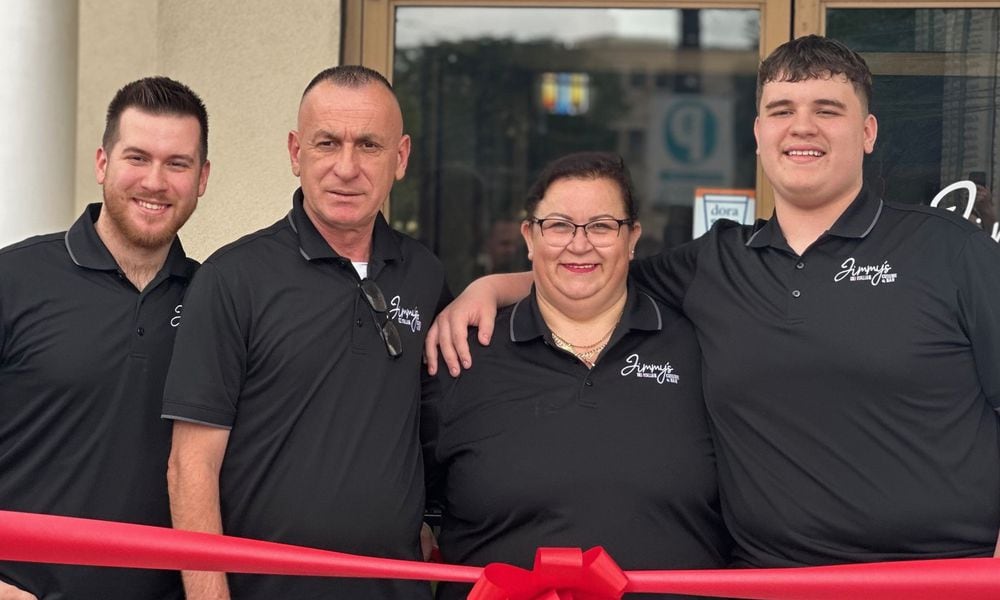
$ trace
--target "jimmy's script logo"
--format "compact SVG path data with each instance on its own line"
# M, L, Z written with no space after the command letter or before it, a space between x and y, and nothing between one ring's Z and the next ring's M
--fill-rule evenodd
M408 326L412 332L416 332L421 331L422 327L419 310L417 307L409 308L400 307L401 301L400 296L397 295L392 298L390 304L392 308L388 312L389 317L397 322L401 325Z
M674 370L670 363L658 364L641 363L638 353L632 353L626 360L626 366L621 369L621 376L626 377L632 375L641 378L648 378L655 379L657 383L662 384L666 382L676 384L679 382L679 376L673 372Z
M860 281L865 281L869 283L873 286L877 286L881 283L892 283L896 280L897 274L890 272L892 268L889 262L885 261L879 265L866 265L860 266L856 265L856 260L852 257L845 260L841 266L842 270L837 273L834 277L834 281L838 282L846 280L851 282Z

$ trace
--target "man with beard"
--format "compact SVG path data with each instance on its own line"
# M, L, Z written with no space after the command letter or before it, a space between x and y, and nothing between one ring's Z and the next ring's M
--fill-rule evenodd
M135 81L120 89L109 106L102 146L96 152L95 171L105 202L90 205L67 232L36 236L0 251L0 509L170 526L164 471L170 442L170 424L158 419L162 390L185 289L198 264L186 256L176 235L205 191L208 175L206 110L200 98L184 85L161 76ZM67 599L179 599L184 597L177 572L100 568L0 562L0 600Z

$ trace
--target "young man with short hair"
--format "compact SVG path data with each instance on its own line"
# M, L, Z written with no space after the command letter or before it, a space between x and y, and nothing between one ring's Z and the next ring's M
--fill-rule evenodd
M109 106L103 144L96 152L95 171L105 202L90 205L67 232L37 236L0 250L0 509L170 526L165 477L171 429L157 417L184 293L198 263L187 258L176 235L205 191L210 167L207 157L207 114L201 100L187 86L162 76L133 81L119 90ZM39 598L176 600L184 597L176 572L7 562L0 564L0 600L28 600Z

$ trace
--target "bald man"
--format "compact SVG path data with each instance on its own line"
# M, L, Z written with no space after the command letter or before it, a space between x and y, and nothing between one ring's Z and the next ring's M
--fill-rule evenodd
M301 180L288 215L273 225L226 246L209 258L189 289L164 396L163 417L175 421L168 479L174 527L255 538L372 556L417 560L424 493L418 417L421 397L421 355L426 329L448 297L442 264L419 243L391 229L380 212L395 181L404 177L411 141L404 133L400 107L390 85L379 73L359 66L341 66L320 72L305 89L299 108L297 129L287 136L292 172ZM183 575L188 599L431 598L428 583L188 572Z

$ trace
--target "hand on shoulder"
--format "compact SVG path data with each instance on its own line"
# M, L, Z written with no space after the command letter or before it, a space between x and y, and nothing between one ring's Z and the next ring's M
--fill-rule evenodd
M425 342L425 360L430 374L435 375L438 370L439 357L443 359L450 374L456 378L462 369L469 369L472 363L468 339L468 327L478 326L478 341L485 346L491 342L498 307L511 303L527 295L531 285L532 277L530 273L513 273L492 275L480 278L471 283L462 293L438 315L428 332Z
M0 600L39 600L36 596L12 585L0 582Z

